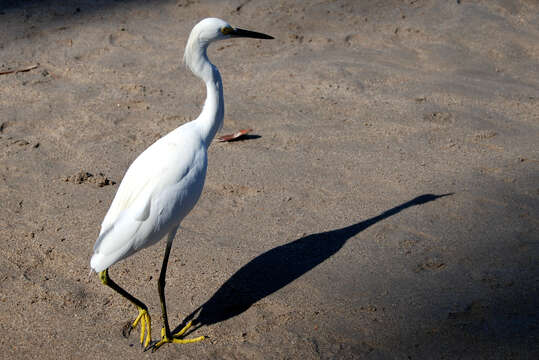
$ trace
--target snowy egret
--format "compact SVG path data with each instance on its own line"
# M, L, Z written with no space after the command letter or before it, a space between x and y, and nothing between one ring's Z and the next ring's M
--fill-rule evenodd
M207 168L207 149L215 135L222 125L224 114L224 102L221 76L216 66L211 63L207 56L207 47L214 41L237 37L245 37L261 39L273 39L269 35L231 27L227 22L216 18L207 18L195 25L189 36L184 55L184 61L193 73L205 82L207 94L203 109L198 118L179 127L158 140L137 157L127 170L114 199L102 223L100 233L94 247L94 253L91 259L91 268L97 272L102 282L130 301L138 308L139 313L131 328L141 325L140 341L147 349L151 340L151 319L146 305L113 282L107 272L110 266L142 249L154 244L167 235L166 249L158 282L158 291L162 308L163 326L160 340L151 347L155 350L165 343L187 343L203 340L203 336L193 339L184 339L183 335L192 324L188 323L179 333L172 334L168 322L164 290L167 265L172 243L180 223L196 204L202 192Z

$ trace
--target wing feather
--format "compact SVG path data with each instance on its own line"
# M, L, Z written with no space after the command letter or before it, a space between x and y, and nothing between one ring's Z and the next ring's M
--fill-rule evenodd
M139 249L147 246L154 241L151 228L159 228L158 224L160 217L156 215L170 205L169 212L177 206L181 208L185 207L187 212L195 205L202 188L202 184L198 182L201 188L192 191L199 193L192 195L192 204L178 204L184 202L182 193L169 193L171 189L175 189L187 180L197 182L193 177L197 175L188 175L192 167L202 165L205 173L205 151L200 138L194 137L190 131L178 132L182 126L159 140L139 155L127 170L109 209L102 223L100 233L94 247L94 254L91 261L91 265L94 270L99 271L128 256ZM173 216L182 218L181 211ZM152 204L159 207L164 209L152 209ZM154 220L155 224L147 223ZM144 230L144 234L138 233Z
M145 150L131 165L126 172L113 201L102 223L100 234L101 234L114 224L124 210L136 206L135 212L137 220L142 220L149 215L151 199L155 192L169 185L179 182L185 175L189 171L189 167L195 154L194 152L184 151L181 148L188 144L181 145L166 141L168 137L164 137Z

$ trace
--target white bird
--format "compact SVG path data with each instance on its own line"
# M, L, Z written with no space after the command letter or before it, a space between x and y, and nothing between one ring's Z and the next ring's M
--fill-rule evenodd
M91 268L98 273L102 283L110 287L132 302L138 308L139 313L131 328L141 324L140 342L148 349L151 339L151 320L146 305L113 282L109 276L108 269L112 265L142 249L154 244L167 235L167 243L158 285L164 325L160 341L151 346L154 351L165 343L185 343L203 340L204 336L194 339L183 339L182 336L192 323L188 323L178 334L172 334L168 323L164 290L168 259L174 237L182 219L188 214L198 201L204 185L207 166L207 150L216 133L222 126L224 114L224 102L221 76L216 66L211 63L207 56L207 48L214 41L237 37L246 37L262 39L273 39L269 35L231 27L227 22L216 18L207 18L195 25L189 36L184 55L185 63L195 75L203 80L206 85L207 95L202 111L198 118L179 127L158 140L137 157L127 170L114 199L102 223L100 233L94 247L94 252L91 261Z

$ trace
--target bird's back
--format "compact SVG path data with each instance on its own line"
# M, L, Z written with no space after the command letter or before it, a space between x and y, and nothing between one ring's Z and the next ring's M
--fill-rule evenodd
M206 148L200 137L195 121L178 128L159 140L148 148L131 164L120 185L117 193L102 223L100 234L94 247L94 254L91 261L91 266L95 271L100 271L139 250L157 242L183 219L195 205L202 191L207 167Z

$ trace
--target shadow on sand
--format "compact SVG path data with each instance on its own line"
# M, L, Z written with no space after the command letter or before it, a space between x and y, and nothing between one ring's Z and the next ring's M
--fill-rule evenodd
M340 250L347 240L369 227L412 206L423 204L451 194L434 195L430 194L424 194L386 211L377 216L344 228L313 234L303 237L284 245L276 247L256 257L241 268L224 283L207 302L190 314L174 332L178 331L189 321L193 320L192 332L204 325L211 325L241 314L258 301L282 288L320 264Z

